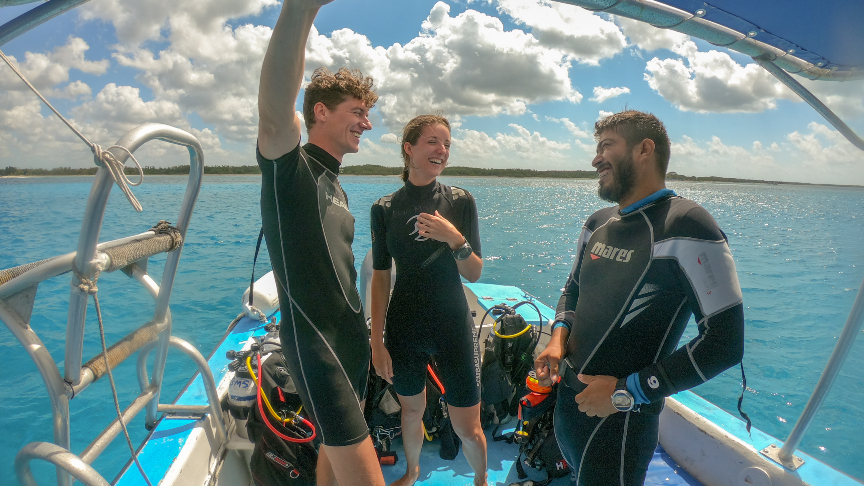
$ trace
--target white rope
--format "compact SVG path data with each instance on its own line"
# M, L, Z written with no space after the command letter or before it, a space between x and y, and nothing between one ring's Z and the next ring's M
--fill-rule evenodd
M94 155L95 165L107 167L115 182L124 193L136 211L141 212L142 206L128 186L139 186L143 181L144 174L140 164L131 152L125 147L115 145L104 151L98 144L92 143L52 106L0 50L0 56L18 76L35 94L43 102L84 142L90 147ZM138 182L133 184L124 173L124 165L109 150L113 148L117 148L127 152L137 166L140 178Z
M100 274L99 270L91 279L86 278L75 269L73 264L72 271L79 281L79 285L72 285L87 294L93 296L99 327L100 338L103 352L102 355L104 365L108 375L116 412L118 422L121 427L133 460L142 476L148 486L153 486L140 462L121 412L116 386L108 357L108 350L98 293L97 282Z

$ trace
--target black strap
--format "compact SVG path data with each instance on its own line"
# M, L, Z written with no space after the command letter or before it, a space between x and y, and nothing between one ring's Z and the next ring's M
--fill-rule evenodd
M742 410L742 406L744 395L744 393L747 389L746 381L746 377L744 373L743 364L743 360L739 363L741 368L742 378L742 392L740 397L739 397L737 406L740 416L745 419L746 423L746 429L749 435L751 432L752 422L748 415Z
M259 233L254 256L253 260L252 275L250 284L249 301L248 303L250 307L253 305L254 285L255 280L254 275L255 266L260 249L261 244L264 234L263 226Z
M517 457L515 464L517 472L517 475L520 480L527 478L527 474L526 474L522 465L522 454L520 450L520 454Z

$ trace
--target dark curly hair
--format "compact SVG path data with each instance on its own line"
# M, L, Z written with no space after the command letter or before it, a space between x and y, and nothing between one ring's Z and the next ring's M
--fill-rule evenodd
M335 74L330 72L327 68L319 67L312 74L310 83L305 90L303 109L303 116L308 131L315 123L314 107L319 102L323 103L329 110L333 110L339 104L346 100L349 96L361 100L371 109L378 100L378 95L372 90L373 78L364 75L358 70L349 70L341 67Z
M599 141L599 137L605 130L612 130L625 139L629 151L636 145L646 139L651 139L654 143L658 171L665 176L670 158L671 150L671 143L663 123L653 114L630 110L626 110L601 119L595 123L594 132L595 140Z
M409 173L410 161L410 157L405 150L404 145L407 142L413 146L416 145L424 127L439 124L445 126L449 132L451 128L449 122L445 117L438 115L420 115L409 121L404 128L400 145L404 166L401 176L403 182L407 182Z

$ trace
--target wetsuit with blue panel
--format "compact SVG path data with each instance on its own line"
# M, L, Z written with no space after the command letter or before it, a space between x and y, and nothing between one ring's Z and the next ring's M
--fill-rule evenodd
M566 385L559 392L555 416L556 435L566 460L571 464L579 485L642 485L658 439L658 424L665 397L701 384L740 361L743 355L744 316L741 290L726 237L710 214L695 202L676 196L671 190L665 189L627 208L610 207L596 212L585 223L577 245L577 258L557 307L556 320L570 328L566 354L558 368ZM615 413L605 418L591 417L580 411L574 397L587 387L576 378L578 374L623 377L638 406L632 411ZM682 347L677 345L692 314L698 326L698 335Z
M436 181L426 186L416 186L407 180L403 188L378 200L371 208L373 269L387 271L395 260L396 277L386 316L385 345L391 357L393 368L393 387L400 396L413 396L422 392L426 383L426 366L433 355L446 392L447 404L458 407L474 407L480 400L480 362L479 348L474 336L473 320L465 297L457 264L448 244L419 235L415 222L420 213L434 214L436 210L464 236L477 256L481 256L478 218L475 201L471 194L463 189L442 184Z
M356 273L351 245L354 237L354 219L349 211L347 197L337 178L340 164L332 155L314 144L298 145L294 150L275 160L266 159L257 151L257 160L262 172L261 207L264 233L276 281L281 312L280 333L283 354L306 411L310 414L323 444L330 446L345 446L360 442L368 436L368 430L360 404L365 398L371 351L356 282Z

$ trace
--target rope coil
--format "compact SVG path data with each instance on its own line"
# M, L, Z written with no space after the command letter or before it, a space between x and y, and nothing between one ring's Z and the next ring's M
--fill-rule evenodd
M58 117L84 142L88 145L93 153L95 165L108 168L113 179L123 192L136 211L141 212L143 208L128 186L137 186L141 184L144 176L142 167L130 150L121 146L113 145L106 150L102 149L100 145L92 143L50 104L41 94L11 62L0 49L0 56L13 71L36 95ZM137 166L140 178L137 183L132 183L124 173L124 165L110 151L113 147L124 151L130 156Z

